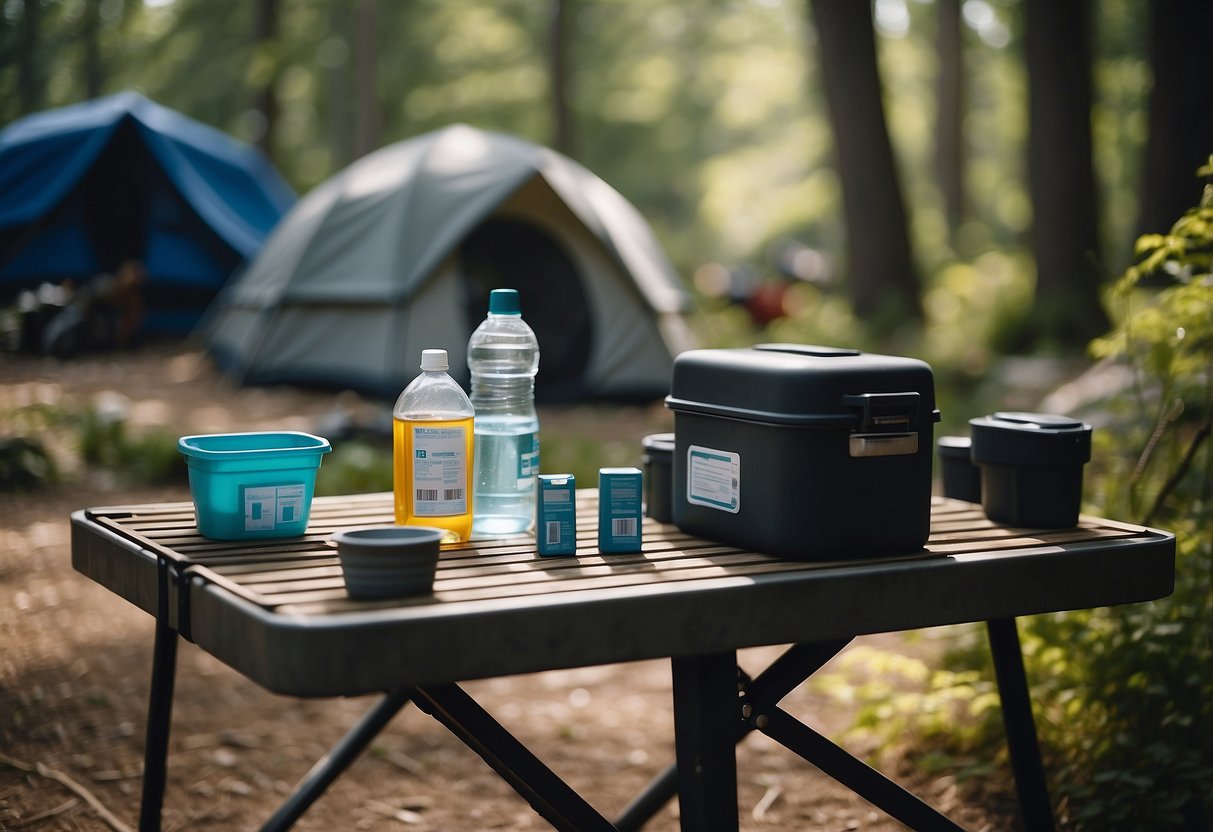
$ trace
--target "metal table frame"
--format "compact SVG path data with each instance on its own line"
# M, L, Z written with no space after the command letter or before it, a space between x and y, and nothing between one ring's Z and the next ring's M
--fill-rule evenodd
M74 567L155 616L155 640L147 725L140 831L160 829L179 636L187 638L271 691L298 696L354 695L379 689L383 697L302 780L262 830L288 829L407 703L414 702L471 748L558 830L637 830L677 793L683 830L737 830L736 744L752 730L763 732L912 829L957 830L960 826L778 707L779 701L846 646L855 635L980 620L987 624L1024 829L1047 830L1055 825L1040 757L1014 617L1021 615L1150 600L1170 593L1174 575L1174 538L1170 533L1086 517L1076 530L1044 533L1002 528L985 520L978 506L936 498L930 540L925 551L903 558L799 564L697 540L646 519L646 552L635 556L599 555L594 545L595 491L578 493L579 552L576 558L539 559L527 539L481 542L445 555L433 597L411 602L361 603L345 599L324 542L332 528L391 520L390 494L317 499L305 540L214 545L195 534L190 504L101 508L72 514ZM676 760L613 821L604 818L457 685L467 679L658 657L671 658ZM361 678L335 661L350 639L400 641L407 632L420 634L399 649L401 662ZM499 645L444 658L426 646L432 626L455 636L496 631L518 648L511 653ZM738 648L789 643L786 651L753 679L737 666ZM323 658L320 672L298 666L304 654ZM545 631L563 634L536 645L530 641Z

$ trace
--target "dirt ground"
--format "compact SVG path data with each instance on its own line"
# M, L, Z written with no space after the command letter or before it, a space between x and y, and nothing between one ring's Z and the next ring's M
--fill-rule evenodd
M153 627L148 615L71 570L68 517L73 510L93 505L190 498L184 486L127 489L104 473L76 468L55 488L28 495L0 495L0 830L102 830L136 828ZM165 830L225 830L258 828L297 781L372 704L373 698L297 700L272 695L191 645L181 644L163 821ZM606 816L613 816L674 758L668 663L646 662L469 682L469 692ZM0 356L0 416L37 401L74 408L119 394L135 425L162 425L180 434L256 428L311 429L334 408L334 395L287 390L236 389L217 376L206 359L184 347L152 346L138 352L66 361ZM483 761L422 712L408 706L298 823L300 830L465 830L550 828ZM738 747L739 807L744 830L892 830L904 828L773 742L754 733ZM929 779L901 774L903 784L971 830L1014 829L1006 777L991 783L985 797L963 796L953 777ZM635 439L662 426L663 413L634 408L540 412L544 427ZM800 687L782 704L828 736L845 729L855 706ZM777 647L743 651L740 663L753 674L778 653ZM676 800L644 828L673 831L679 826ZM885 636L878 644L897 644L898 636Z

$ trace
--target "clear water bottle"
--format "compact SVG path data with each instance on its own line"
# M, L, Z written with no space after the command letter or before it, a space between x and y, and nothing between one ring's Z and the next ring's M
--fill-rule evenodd
M462 388L448 374L447 351L439 349L427 349L422 351L421 372L402 392L393 409L393 462L395 517L397 524L416 524L446 529L443 542L459 542L470 538L472 525L471 496L474 458L473 439L473 408Z
M475 459L473 529L478 534L494 535L524 532L533 526L535 505L535 478L539 471L538 417L534 405L534 381L539 365L539 348L534 333L521 317L518 294L515 289L496 289L491 292L488 316L470 336L466 358L471 374L471 401L474 407Z

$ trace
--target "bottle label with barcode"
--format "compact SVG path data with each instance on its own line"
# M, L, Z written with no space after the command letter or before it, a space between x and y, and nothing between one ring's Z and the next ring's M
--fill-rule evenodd
M467 470L466 447L466 427L435 427L413 426L413 479L413 516L433 517L463 514L467 512L468 502L465 485Z

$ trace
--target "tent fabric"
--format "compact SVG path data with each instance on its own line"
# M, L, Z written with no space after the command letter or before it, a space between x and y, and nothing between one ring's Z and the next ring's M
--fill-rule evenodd
M646 221L627 200L586 168L553 150L508 135L457 124L387 146L360 159L307 194L280 223L249 267L226 287L198 331L210 354L232 375L246 383L292 383L343 387L393 399L417 372L422 348L446 348L454 375L466 382L465 342L486 312L488 290L498 285L519 288L525 318L535 330L542 350L536 396L543 400L591 398L651 398L667 394L673 355L691 344L682 314L690 299ZM560 361L579 337L589 341L582 359Z
M0 131L0 292L15 290L44 280L81 279L116 268L123 259L140 259L148 273L150 292L170 295L181 286L194 292L204 306L218 291L238 264L256 253L274 225L296 200L293 192L259 150L130 91L24 117Z

